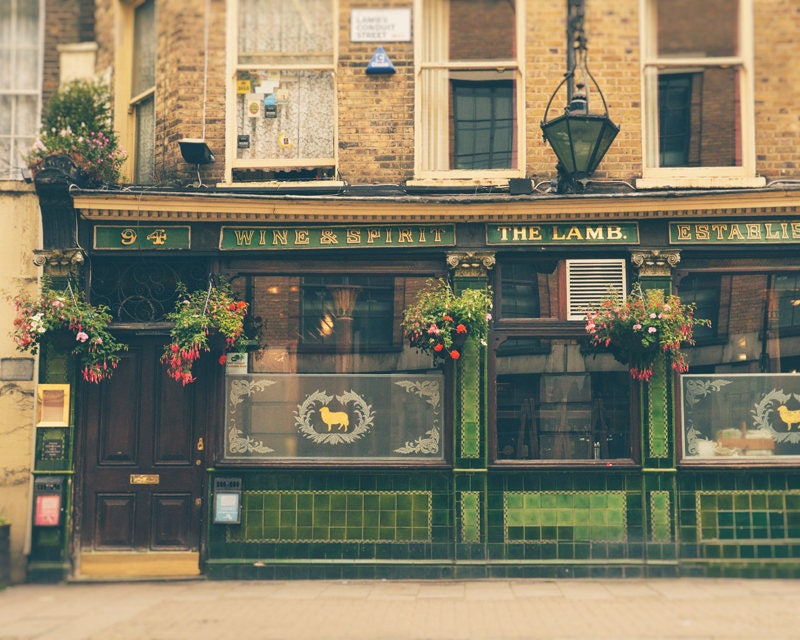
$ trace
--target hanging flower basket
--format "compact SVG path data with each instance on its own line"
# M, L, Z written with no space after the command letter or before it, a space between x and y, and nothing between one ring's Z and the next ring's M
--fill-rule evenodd
M218 285L209 284L208 289L188 292L182 283L177 287L178 298L174 311L166 315L174 325L170 333L171 340L165 349L160 361L167 366L168 375L185 386L197 380L192 373L193 364L204 352L219 351L218 363L225 364L227 351L245 352L249 341L244 332L244 321L248 308L247 303L236 298L228 282L221 278Z
M467 289L457 296L445 280L427 280L426 287L419 291L415 303L404 310L403 328L410 345L418 350L446 360L458 360L461 356L461 349L469 336L485 344L491 314L492 302L490 289Z
M587 313L586 330L594 347L610 352L619 361L629 367L631 376L637 380L647 381L652 377L656 360L662 353L675 371L686 372L689 368L685 356L680 350L681 346L694 344L693 334L695 326L709 326L711 321L695 318L695 304L683 305L677 295L666 296L660 288L643 291L638 282L624 301L615 292Z
M11 334L18 350L34 354L38 353L41 344L46 342L61 350L69 350L70 354L78 359L83 379L95 383L110 378L120 359L120 352L127 350L127 346L117 341L109 331L111 316L107 307L102 305L95 306L86 301L83 292L73 289L70 284L65 290L51 289L49 280L43 279L41 291L36 297L22 292L10 299L15 307L16 313Z

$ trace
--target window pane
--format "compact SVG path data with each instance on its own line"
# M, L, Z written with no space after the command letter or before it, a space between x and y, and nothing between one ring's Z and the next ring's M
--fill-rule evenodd
M449 41L450 45L449 59L453 61L458 60L493 60L512 59L516 57L515 36L516 20L513 0L453 0L450 5Z
M630 377L627 371L608 354L585 354L582 348L583 340L551 340L535 338L514 338L507 346L504 342L497 352L497 450L499 459L583 460L625 458L631 457Z
M156 45L155 1L149 0L136 8L135 14L134 37L134 51L132 75L132 95L135 96L147 90L155 85Z
M454 138L453 165L455 169L484 169L507 168L512 166L514 116L513 101L513 81L480 82L452 81Z
M739 116L738 70L733 68L708 68L701 72L689 74L660 74L659 79L659 129L660 165L664 167L682 167L741 166L742 162Z
M135 110L136 124L135 180L137 184L151 184L155 182L154 171L155 131L155 123L154 100L152 96L137 105Z
M0 90L6 94L0 98L0 179L20 179L23 162L20 155L26 152L34 139L38 128L39 95L41 87L40 14L40 0L0 0L0 71Z
M725 337L726 344L699 342L696 346L688 348L690 373L785 373L800 370L800 276L795 273L749 273L717 276L721 281L717 313L711 312L710 318L716 325L716 335ZM681 281L680 291L694 282L701 301L706 298L705 307L714 305L714 294L711 289L713 275L705 274L690 275ZM707 317L700 310L697 317Z
M558 278L555 261L545 262L525 261L527 262L505 262L498 267L500 302L497 317L501 319L518 318L556 318L559 314Z
M331 0L298 0L291 2L280 0L239 0L239 64L307 64L333 61L333 13Z
M237 106L238 134L243 142L236 151L239 159L267 159L272 160L306 158L317 158L332 159L334 155L334 94L333 75L329 72L295 71L284 71L271 74L251 72L251 76L259 79L253 83L259 86L263 80L272 79L271 93L237 94Z
M415 292L424 286L425 279L389 276L284 275L286 276L253 276L252 316L263 319L261 350L255 353L251 367L253 372L316 373L365 373L425 371L433 368L432 358L414 350L404 342L400 324L403 309L414 300Z
M700 57L725 57L738 55L737 42L739 0L705 0L699 3L694 0L657 0L658 12L658 55L663 56Z
M697 326L694 331L694 340L701 341L716 337L720 330L721 288L722 277L718 274L694 274L680 280L677 293L684 304L696 304L695 318L710 320L712 326ZM730 280L726 276L726 283Z

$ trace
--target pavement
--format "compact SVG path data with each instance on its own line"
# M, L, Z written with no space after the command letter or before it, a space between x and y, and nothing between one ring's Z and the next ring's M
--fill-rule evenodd
M729 639L798 640L800 636L800 580L675 579L406 581L196 581L15 585L0 591L0 640L248 640L269 639L292 640L605 640L648 639L717 640Z

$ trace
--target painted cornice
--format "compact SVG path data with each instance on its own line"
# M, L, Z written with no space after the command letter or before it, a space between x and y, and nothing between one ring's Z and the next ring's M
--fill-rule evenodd
M267 222L330 223L360 221L365 222L477 222L630 219L662 218L800 216L800 190L765 189L727 192L635 194L592 196L541 196L521 198L500 195L384 198L319 196L273 196L209 193L201 194L129 192L73 192L74 205L83 218L91 220L140 220L216 222Z

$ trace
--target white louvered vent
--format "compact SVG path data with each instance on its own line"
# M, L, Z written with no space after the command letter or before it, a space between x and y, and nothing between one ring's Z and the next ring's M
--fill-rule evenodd
M568 320L582 320L586 318L586 309L595 306L608 296L612 288L624 298L627 291L625 259L610 259L606 260L566 260L567 276L567 294Z

